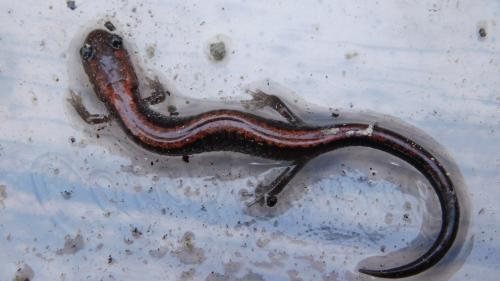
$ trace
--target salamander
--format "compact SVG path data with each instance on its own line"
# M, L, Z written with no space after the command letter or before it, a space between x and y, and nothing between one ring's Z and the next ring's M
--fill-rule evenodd
M438 159L426 149L409 138L394 131L374 123L335 123L328 125L312 125L300 119L279 97L259 91L254 93L254 99L265 102L284 117L284 121L265 118L252 113L236 110L212 110L189 116L167 116L152 109L151 105L165 100L166 96L164 91L158 91L155 97L143 98L139 91L139 81L128 53L120 36L100 29L89 32L80 51L84 70L99 100L103 102L109 112L109 116L89 113L82 103L80 96L73 92L69 100L78 113L86 122L94 124L116 120L126 132L136 143L153 152L173 156L187 155L212 151L230 151L250 154L266 158L291 161L291 165L257 196L254 202L272 207L278 203L278 196L288 183L310 160L323 153L348 146L361 146L376 149L393 155L410 164L426 177L439 199L442 216L442 224L438 235L430 248L415 260L397 267L376 269L360 268L361 273L384 278L401 278L418 274L437 264L446 254L453 244L459 228L460 208L454 184L447 171Z

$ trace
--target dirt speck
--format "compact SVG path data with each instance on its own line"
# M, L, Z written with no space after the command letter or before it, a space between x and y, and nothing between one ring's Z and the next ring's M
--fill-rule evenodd
M26 264L22 264L17 270L17 271L13 280L14 281L28 281L33 279L34 277L34 272L32 268L28 265Z
M131 230L132 236L137 239L141 237L143 233L136 227L133 227Z
M484 40L487 36L487 32L485 27L479 27L478 31L478 35L480 40Z
M57 255L65 255L74 254L80 250L84 248L84 239L82 235L78 233L74 238L68 235L65 237L65 241L64 246L62 249L58 249L56 252Z
M407 223L411 223L411 219L409 214L407 213L406 212L403 216L403 221Z
M0 185L0 206L4 206L4 202L8 195L7 194L7 190L6 192L7 187L4 185Z
M73 191L71 190L65 190L61 192L61 196L65 199L67 200L71 198L73 193Z
M410 211L412 209L412 205L411 202L407 201L404 203L404 208L406 211Z
M177 108L173 105L169 105L168 107L167 105L167 110L170 116L175 116L179 115L179 111L178 113Z
M75 10L77 7L76 2L73 0L67 0L66 3L67 7L72 10Z
M359 55L358 53L354 51L355 52L350 52L345 54L345 58L348 60L350 60L358 56Z
M156 48L156 44L153 44L149 45L146 49L146 53L149 59L151 59L155 56Z
M380 250L383 254L386 250L386 246L385 245L381 245Z
M217 41L219 42L214 42L209 44L209 49L210 59L216 61L220 61L224 59L226 55L226 44L222 41Z
M183 236L179 242L179 247L172 252L173 256L177 257L182 263L187 264L199 264L203 263L206 258L203 249L195 246L194 241L195 235L191 232L186 232Z
M110 21L106 21L104 25L109 31L115 31L116 29L116 28Z

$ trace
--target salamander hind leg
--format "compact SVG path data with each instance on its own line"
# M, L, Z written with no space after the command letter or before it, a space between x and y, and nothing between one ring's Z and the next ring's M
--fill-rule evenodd
M252 96L252 100L241 101L243 105L248 108L259 109L266 107L270 107L284 118L290 123L296 125L304 125L305 123L302 119L295 114L286 104L282 99L277 96L268 94L260 90L254 91L247 91Z
M263 186L259 187L256 191L255 200L248 204L247 206L250 207L256 204L260 204L261 206L265 204L269 207L274 207L278 203L278 199L277 195L281 193L285 188L290 181L304 166L307 162L307 160L301 160L296 161L291 165L286 168L275 180L268 185Z
M70 96L68 100L78 114L86 123L91 124L100 124L109 122L110 118L109 116L101 114L93 114L89 113L86 107L84 106L82 101L80 95L71 90L70 91Z

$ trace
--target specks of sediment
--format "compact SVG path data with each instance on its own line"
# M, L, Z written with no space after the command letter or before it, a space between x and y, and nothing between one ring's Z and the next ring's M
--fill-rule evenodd
M186 232L183 236L179 242L179 246L172 252L172 255L178 258L182 263L187 264L199 264L203 263L206 258L203 249L196 247L194 242L195 236L192 232Z
M58 249L56 252L57 255L65 255L74 254L80 250L84 248L84 240L83 236L79 233L73 238L68 235L65 237L65 241L64 246L62 249Z
M19 266L16 272L15 276L13 280L16 281L26 281L33 280L35 274L34 273L33 269L27 264L23 264Z

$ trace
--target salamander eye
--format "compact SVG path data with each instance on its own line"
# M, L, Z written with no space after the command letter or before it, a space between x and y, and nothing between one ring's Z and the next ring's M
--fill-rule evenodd
M84 60L88 60L92 59L95 55L95 48L91 45L86 43L80 50L80 54L81 56Z
M122 47L123 42L121 37L117 35L112 35L110 42L110 44L114 49L118 49Z

